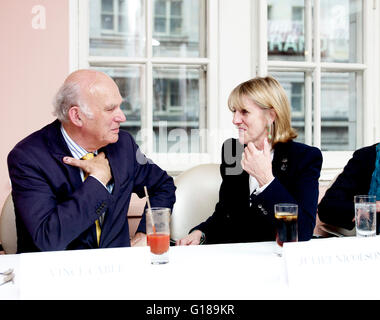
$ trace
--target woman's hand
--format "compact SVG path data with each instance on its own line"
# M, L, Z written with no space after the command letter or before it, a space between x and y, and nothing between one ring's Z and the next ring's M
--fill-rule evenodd
M185 237L181 239L176 241L176 245L199 245L202 236L202 232L199 230L195 230L189 234Z
M258 150L253 142L249 142L247 146L244 151L241 163L244 170L250 175L256 178L258 182L260 187L272 181L274 177L272 171L271 149L270 145L266 139L264 139L264 146L263 150Z

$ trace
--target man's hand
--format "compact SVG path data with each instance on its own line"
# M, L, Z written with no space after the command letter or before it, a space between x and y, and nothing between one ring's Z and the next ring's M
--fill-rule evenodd
M77 167L81 169L89 175L92 175L102 182L105 186L110 181L112 177L110 168L108 160L105 156L104 152L102 152L92 159L86 160L80 160L70 157L64 157L63 162L69 165Z
M132 247L137 246L146 246L147 244L147 238L146 234L145 234L141 232L137 232L133 238L131 240L131 245Z
M177 241L176 240L176 245L199 245L201 240L202 232L199 230L195 230L189 234L185 237Z

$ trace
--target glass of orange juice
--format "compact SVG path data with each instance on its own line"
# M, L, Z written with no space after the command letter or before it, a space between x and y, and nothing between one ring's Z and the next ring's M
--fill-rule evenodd
M147 244L150 248L151 256L151 264L164 264L169 262L170 229L170 217L171 211L169 208L155 207L150 208L152 209L147 208L145 211L146 217L146 224Z

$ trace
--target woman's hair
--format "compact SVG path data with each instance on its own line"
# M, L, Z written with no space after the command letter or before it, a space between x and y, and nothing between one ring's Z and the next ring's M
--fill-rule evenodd
M291 127L291 108L285 91L278 81L270 76L265 77L257 77L242 83L233 89L228 99L228 106L231 111L244 109L243 97L250 99L258 106L263 109L269 110L272 109L275 111L276 115L271 131L272 139L272 146L279 142L286 142L297 137L297 131Z
M78 83L74 82L67 82L62 85L56 94L53 102L54 110L53 114L62 122L68 121L68 112L71 107L75 105L79 107L84 114L85 114L87 118L92 118L93 114L87 105L81 101L80 96L80 87Z

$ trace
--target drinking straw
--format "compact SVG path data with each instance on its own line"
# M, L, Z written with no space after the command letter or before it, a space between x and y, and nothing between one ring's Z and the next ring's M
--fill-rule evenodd
M156 229L154 223L153 216L150 203L149 198L149 197L146 186L144 186L144 189L145 193L148 206L148 210L150 219L151 220L152 228L154 234L156 233Z

